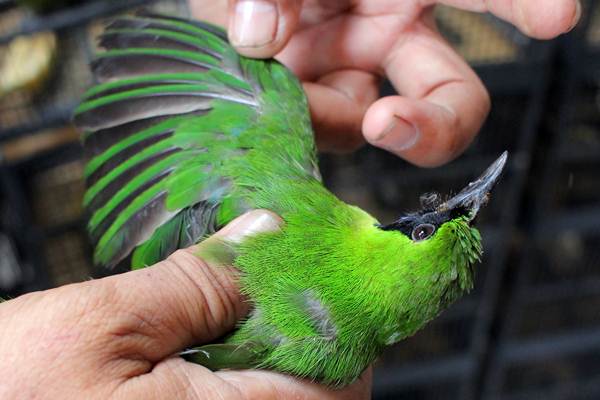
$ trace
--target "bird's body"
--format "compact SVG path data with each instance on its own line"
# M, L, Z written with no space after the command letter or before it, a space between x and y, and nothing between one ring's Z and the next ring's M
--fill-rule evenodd
M130 259L133 269L156 263L177 249L196 243L247 210L263 208L279 214L285 223L280 231L256 235L236 245L234 265L241 271L240 286L253 306L250 314L222 344L207 345L186 352L185 357L213 368L248 367L269 368L339 386L353 381L386 347L410 335L472 287L472 266L481 254L481 239L470 223L502 168L504 159L485 173L484 179L443 204L439 199L425 204L423 210L407 215L384 227L364 211L340 201L321 184L308 108L300 83L286 68L272 60L251 60L238 56L227 42L223 31L210 25L159 16L145 15L115 20L100 41L107 50L94 65L95 75L102 83L89 91L74 121L87 132L83 140L90 157L86 170L88 188L84 202L91 215L89 229L95 244L95 262L109 267Z

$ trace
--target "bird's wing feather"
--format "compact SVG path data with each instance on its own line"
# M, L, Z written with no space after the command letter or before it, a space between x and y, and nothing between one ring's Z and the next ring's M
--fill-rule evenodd
M237 215L241 208L232 194L235 181L225 171L235 158L243 157L249 147L257 148L273 134L299 137L309 151L290 152L288 156L308 174L314 173L314 144L306 100L299 83L287 69L273 60L253 60L240 57L228 43L224 30L205 23L149 14L141 14L131 17L122 17L110 24L100 39L100 45L106 49L91 66L99 84L88 91L75 113L74 121L84 132L83 141L88 161L85 170L87 187L84 204L90 216L88 228L95 245L94 259L97 264L112 267L134 250L132 266L137 267L156 262L177 249L194 243ZM240 140L247 131L252 131L252 141ZM283 112L286 117L271 117Z

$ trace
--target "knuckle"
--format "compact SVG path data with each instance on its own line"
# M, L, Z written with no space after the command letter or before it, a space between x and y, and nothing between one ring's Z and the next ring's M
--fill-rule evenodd
M188 292L181 298L188 299L189 303L181 308L187 310L183 317L188 325L196 318L192 318L191 313L195 313L203 318L203 322L200 327L189 326L193 331L203 335L215 336L222 325L234 323L236 319L239 301L236 286L233 278L225 267L213 268L187 250L179 250L169 258L170 268L177 276L177 280L180 284L179 289ZM196 332L201 328L204 332Z

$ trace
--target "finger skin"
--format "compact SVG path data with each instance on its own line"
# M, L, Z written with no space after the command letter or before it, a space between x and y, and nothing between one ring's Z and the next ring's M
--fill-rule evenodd
M284 48L295 31L298 23L302 4L302 0L230 0L228 11L228 33L230 41L239 53L247 57L260 58L269 58L274 56Z
M456 115L444 107L422 100L413 100L398 96L391 96L379 100L367 111L363 128L368 139L373 145L383 148L408 160L416 165L424 167L432 167L440 165L457 156L468 144L475 134L476 130L469 136L462 135L458 128L459 123ZM378 133L386 128L386 123L396 116L418 125L416 141L407 149L397 150L396 146L377 138Z
M370 366L355 382L348 386L337 389L330 389L319 384L298 379L291 376L268 371L253 370L239 371L223 371L216 373L220 378L246 392L250 399L281 399L330 400L353 400L370 399L372 380L372 370Z
M287 399L310 400L366 400L370 398L372 382L372 371L369 367L356 382L344 388L338 389L331 389L321 385L274 372L261 370L221 371L214 373L205 368L195 364L188 363L180 359L171 358L157 365L151 373L134 378L121 385L115 393L115 399L132 399L143 398L149 400L159 400L168 398L239 400L278 400Z
M307 94L318 148L322 151L335 152L343 152L355 150L363 144L365 140L362 134L362 117L370 105L378 98L379 86L379 78L374 74L356 70L341 70L324 76L315 83L309 82L304 83L304 88Z
M431 5L438 3L478 12L490 12L516 26L525 34L537 39L551 39L572 29L580 19L581 13L581 4L579 0L436 0L430 0L425 3Z
M397 44L382 65L395 88L403 96L391 96L377 101L367 111L363 123L363 131L367 141L376 146L381 147L419 166L431 167L443 164L451 160L461 153L471 142L478 132L490 109L490 100L484 86L477 76L458 54L444 41L436 30L430 9L408 34L411 38ZM398 119L405 122L406 127L398 128L392 123ZM408 132L410 126L413 132Z
M188 3L192 17L200 19L223 27L227 27L228 21L228 14L229 4L228 0L188 0Z

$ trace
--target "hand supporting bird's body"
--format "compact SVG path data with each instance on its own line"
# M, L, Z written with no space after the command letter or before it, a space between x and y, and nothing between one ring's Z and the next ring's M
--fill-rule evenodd
M91 216L88 227L95 245L95 263L110 267L126 262L134 269L153 264L178 249L199 242L247 210L263 208L279 214L285 223L280 231L254 235L240 242L220 243L234 254L233 264L240 272L240 287L253 308L249 316L222 342L185 351L183 357L213 368L268 368L338 386L352 382L386 347L414 333L473 286L473 265L482 254L480 234L471 224L501 172L507 158L504 154L476 181L450 200L428 199L421 210L405 215L385 226L359 208L343 203L322 185L315 156L315 146L306 99L298 81L284 66L273 60L252 60L239 56L228 43L224 30L205 23L149 14L119 18L109 26L99 42L106 49L92 66L100 84L90 90L76 112L75 123L85 131L84 144L90 158L85 171L88 188L84 202ZM218 248L208 252L218 257Z

